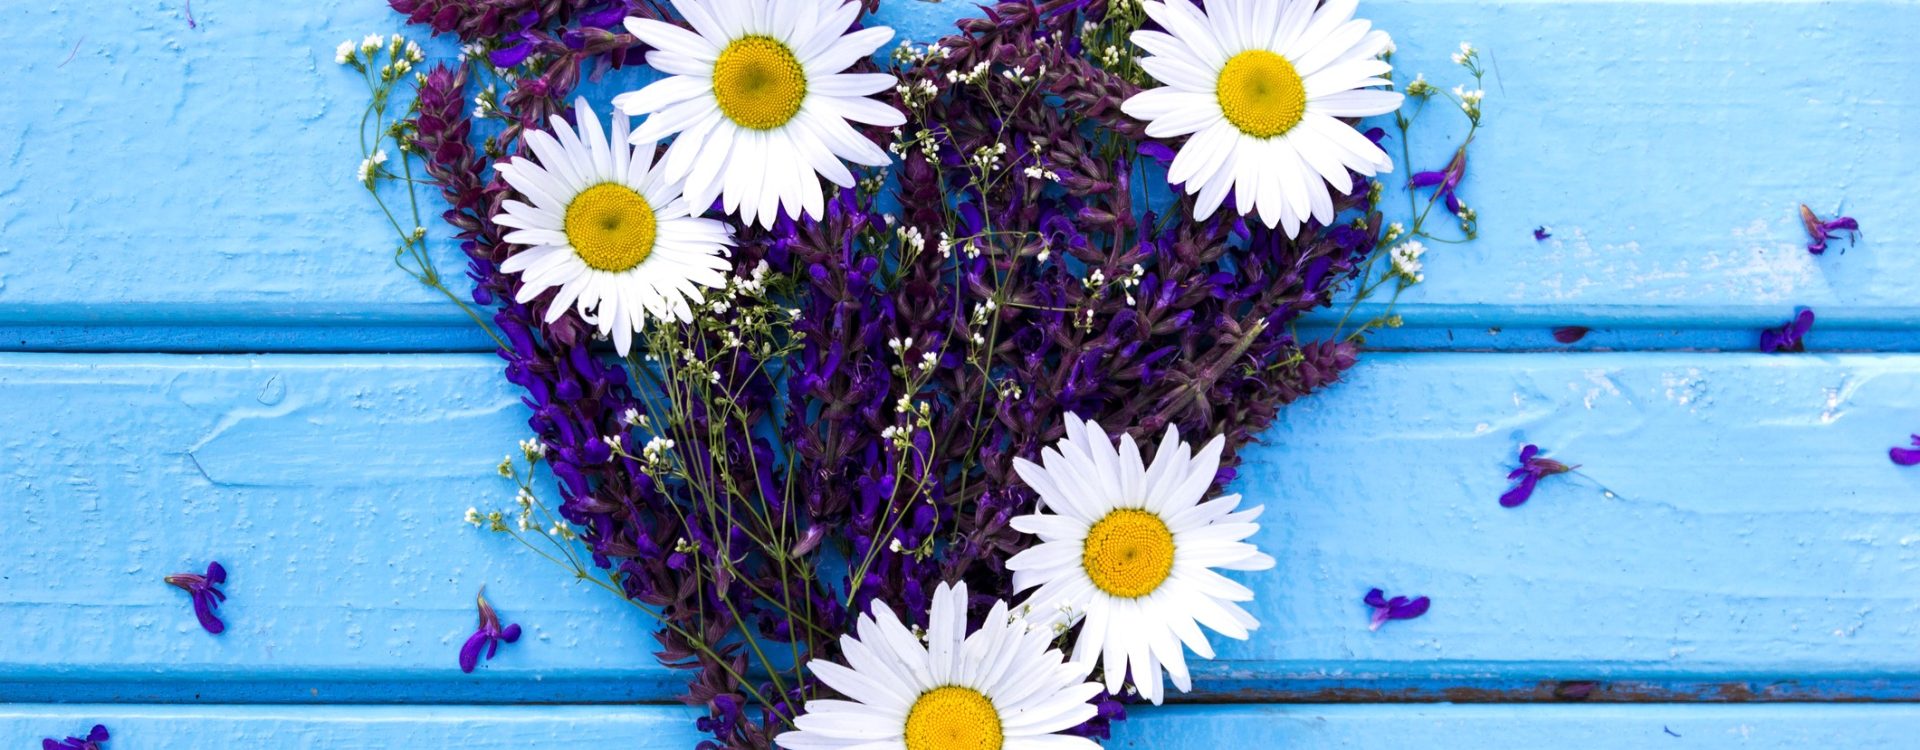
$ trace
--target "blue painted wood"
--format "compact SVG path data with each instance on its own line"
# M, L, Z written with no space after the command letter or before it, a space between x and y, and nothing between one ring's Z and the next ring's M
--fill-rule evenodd
M1483 215L1484 240L1428 254L1429 282L1404 300L1414 348L1447 347L1447 329L1593 327L1752 329L1782 321L1797 303L1819 307L1825 330L1882 331L1920 326L1912 227L1902 218L1920 108L1920 70L1911 65L1907 40L1920 25L1920 6L1901 1L1765 2L1370 0L1362 10L1398 36L1400 70L1449 82L1445 54L1459 38L1472 39L1491 53L1490 117L1463 194ZM330 60L339 39L399 29L398 19L376 0L247 3L201 2L191 29L179 4L53 0L12 9L5 35L23 69L0 116L0 290L0 347L13 349L292 350L482 349L486 344L450 307L388 266L389 240L374 209L352 183L360 83ZM1794 207L1802 200L1826 212L1842 205L1868 229L1861 244L1818 260L1804 253ZM932 38L973 4L889 0L880 18L912 37ZM1431 168L1445 159L1446 133L1426 133L1411 168ZM1718 339L1679 335L1681 347L1719 346ZM1911 348L1906 340L1869 339L1871 347ZM305 326L295 337L261 332L275 326ZM1544 223L1555 237L1536 244L1530 231Z
M1240 576L1262 594L1252 609L1265 625L1254 642L1226 644L1220 661L1197 666L1202 700L1552 699L1561 680L1602 680L1601 699L1920 699L1913 592L1920 589L1920 473L1892 466L1884 451L1920 428L1920 357L1645 354L1522 355L1375 354L1337 388L1295 404L1251 456L1236 489L1269 508L1257 541L1280 561L1275 571ZM645 617L514 547L459 523L467 506L506 505L512 493L491 468L524 432L524 410L489 356L216 356L0 355L0 452L14 458L0 478L12 548L0 580L0 700L587 702L670 698L676 680L652 663ZM455 652L475 623L472 596L479 587L530 634L472 677L455 670ZM200 633L184 596L158 579L212 558L232 571L225 636ZM1526 507L1497 506L1517 444L1526 439L1583 468L1584 477L1552 477ZM1432 614L1370 634L1360 596L1371 585L1435 598Z
M1115 748L1199 747L1324 749L1337 748L1415 747L1448 750L1488 748L1590 748L1612 750L1847 748L1851 750L1909 749L1920 728L1920 708L1901 706L1344 706L1249 706L1136 708L1105 746ZM113 735L111 750L195 750L212 747L297 747L306 750L360 750L367 748L475 750L564 746L658 749L691 747L699 738L691 729L692 711L676 706L409 707L317 706L290 707L77 705L0 707L0 741L22 748L49 734L82 731L104 721Z

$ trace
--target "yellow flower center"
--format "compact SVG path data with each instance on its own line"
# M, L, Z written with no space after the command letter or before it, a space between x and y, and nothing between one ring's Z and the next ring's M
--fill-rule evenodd
M911 708L906 721L904 741L908 750L1000 750L1003 745L1002 726L998 712L984 695L973 689L955 686L943 686L922 694Z
M1117 509L1091 527L1084 543L1082 561L1085 571L1096 586L1110 595L1123 598L1138 598L1152 593L1169 577L1174 563L1175 548L1173 535L1160 517L1150 512L1134 509Z
M773 38L766 36L745 36L731 43L722 51L714 65L713 86L718 105L725 115L741 127L757 130L770 130L784 125L800 111L808 90L804 68L788 46Z
M564 230L570 245L586 265L597 270L616 273L630 270L645 261L654 249L658 221L652 206L636 191L618 183L601 183L582 191L567 206L564 222Z
M1303 79L1284 56L1265 50L1248 50L1228 59L1217 80L1216 95L1226 119L1244 133L1260 138L1269 138L1286 133L1303 120L1306 104L1306 93Z

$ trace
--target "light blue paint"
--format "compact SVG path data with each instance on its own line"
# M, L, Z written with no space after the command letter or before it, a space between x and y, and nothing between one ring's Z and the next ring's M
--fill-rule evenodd
M1909 63L1907 40L1920 25L1920 7L1904 2L1605 2L1370 0L1362 11L1398 36L1400 71L1451 84L1446 55L1458 38L1472 39L1491 54L1489 118L1463 195L1483 214L1483 241L1430 252L1427 284L1410 294L1403 309L1411 325L1443 329L1593 327L1754 329L1783 320L1797 303L1816 306L1826 330L1913 328L1920 320L1905 194L1918 136L1904 125L1920 117L1920 73ZM330 62L339 39L399 29L399 19L376 0L248 3L202 2L192 30L174 3L53 2L17 9L7 32L22 70L0 123L0 318L0 346L16 349L291 350L428 350L485 346L450 306L389 267L389 234L351 178L358 156L351 132L364 96L354 75ZM1817 259L1805 254L1794 210L1800 200L1827 211L1843 205L1867 227L1862 243ZM973 4L889 0L880 17L913 38L930 38ZM1412 169L1437 167L1457 130L1451 124L1421 140ZM1419 333L1410 347L1447 346L1445 332ZM308 326L298 338L260 333L275 326ZM1535 244L1530 232L1537 223L1553 226L1555 238Z
M1448 685L1523 693L1532 682L1579 679L1638 681L1711 695L1710 681L1804 680L1804 696L1920 697L1914 592L1920 589L1920 471L1895 468L1884 452L1920 426L1920 357L1645 354L1538 355L1374 354L1335 389L1290 406L1234 487L1268 509L1257 542L1280 561L1274 572L1234 575L1262 593L1251 609L1265 625L1251 643L1221 642L1221 661L1196 665L1203 699L1358 687L1432 695ZM645 617L513 546L460 523L464 509L509 504L511 486L491 469L525 432L523 408L490 356L327 356L0 355L0 451L16 459L0 480L13 546L0 588L0 617L13 635L0 641L0 700L280 701L609 701L671 698L674 678L652 662ZM500 611L530 634L472 677L458 673L453 657L474 623L473 594L483 583ZM198 568L212 555L230 568L227 635L200 633L183 595L159 582L164 573ZM1586 468L1586 477L1552 477L1526 507L1507 511L1495 502L1521 439ZM1372 586L1435 598L1429 616L1368 633L1361 593Z
M1920 708L1905 705L1759 706L1249 706L1134 708L1130 719L1119 724L1107 747L1141 749L1184 747L1327 749L1397 747L1442 748L1592 748L1596 750L1803 750L1807 748L1908 749L1920 727ZM365 748L496 750L567 746L678 750L695 744L691 710L678 706L412 707L315 706L285 707L233 706L175 707L158 706L77 705L0 707L0 737L21 748L49 734L83 731L103 721L113 734L111 750L196 750L213 747L302 748L306 750L361 750Z

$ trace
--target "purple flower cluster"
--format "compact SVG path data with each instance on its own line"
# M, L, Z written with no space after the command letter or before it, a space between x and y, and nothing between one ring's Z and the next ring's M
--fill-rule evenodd
M1010 465L1060 437L1060 413L1072 411L1147 437L1175 424L1188 433L1227 436L1219 482L1232 478L1238 451L1272 423L1281 406L1338 380L1359 355L1352 341L1297 342L1287 325L1303 312L1328 304L1336 287L1373 254L1382 220L1369 203L1369 182L1355 174L1353 194L1336 198L1339 223L1307 226L1296 239L1225 214L1194 222L1191 197L1136 205L1156 155L1168 151L1118 110L1136 86L1086 59L1078 31L1104 14L1100 0L1000 2L939 43L947 53L903 74L903 85L987 66L1034 72L1034 81L995 74L911 108L907 130L929 133L896 167L896 217L868 191L841 190L819 219L741 231L733 262L742 275L763 262L780 285L780 303L798 310L790 346L769 361L690 332L688 346L738 387L724 424L679 442L688 475L741 491L715 492L645 470L623 413L659 414L658 403L685 404L702 423L711 416L689 384L661 377L641 359L618 364L595 352L589 329L571 314L543 323L550 294L519 304L519 279L498 270L511 251L492 219L510 192L488 172L490 143L512 153L522 131L559 112L584 68L632 59L636 41L599 25L611 4L565 0L391 0L397 11L496 50L495 64L552 54L554 61L519 79L500 101L511 122L495 141L480 139L468 114L466 71L440 66L424 78L413 123L426 168L452 207L445 215L467 254L476 303L495 307L508 380L521 387L562 498L559 510L629 597L662 617L657 659L690 675L686 703L705 707L703 747L760 748L819 687L797 665L764 669L763 646L831 660L850 613L878 600L922 620L936 581L966 579L986 598L1010 590L1004 561L1028 542L1007 523L1034 503ZM518 632L489 618L483 601L480 627L461 654L464 669ZM1077 731L1097 737L1125 713L1116 697L1101 695L1098 716ZM975 155L1004 146L1005 164L987 181L970 165ZM924 378L902 379L902 362L932 362ZM658 3L631 2L626 13L663 15ZM585 45L568 44L569 30L585 29Z

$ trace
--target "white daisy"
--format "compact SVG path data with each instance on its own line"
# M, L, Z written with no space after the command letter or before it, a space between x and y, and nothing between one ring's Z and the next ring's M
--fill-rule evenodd
M521 274L523 285L516 300L525 304L553 286L560 288L545 313L549 323L573 308L602 335L611 337L622 357L630 351L632 335L643 330L648 313L663 320L691 321L690 305L703 299L702 287L722 287L729 264L725 257L734 241L724 222L693 217L679 187L653 164L654 143L639 141L628 147L629 123L627 115L615 113L611 142L597 115L581 97L574 106L578 132L557 114L552 120L554 132L528 131L524 138L538 160L517 157L496 166L501 177L529 202L507 200L494 222L515 229L504 240L529 247L504 260L501 270Z
M1134 686L1156 704L1162 702L1162 667L1181 691L1192 688L1181 643L1205 659L1215 655L1199 624L1235 639L1245 639L1259 623L1236 603L1252 600L1253 592L1212 569L1261 570L1274 566L1274 560L1243 540L1257 532L1262 506L1237 512L1238 494L1200 502L1215 476L1224 439L1216 436L1195 456L1170 426L1149 468L1131 437L1122 433L1118 449L1099 425L1066 415L1067 439L1043 452L1044 467L1020 459L1014 463L1018 475L1040 495L1042 508L1055 512L1013 517L1012 528L1038 536L1042 542L1009 559L1015 592L1039 586L1024 604L1036 613L1060 612L1068 624L1085 618L1071 657L1078 663L1102 662L1107 689L1116 693L1130 670Z
M872 615L859 618L856 636L842 636L841 645L849 666L821 660L811 661L807 667L827 685L851 700L820 699L808 701L793 730L774 738L777 744L790 750L845 748L900 750L1097 750L1098 744L1086 738L1056 734L1093 718L1097 709L1087 702L1101 691L1097 683L1086 682L1087 667L1066 661L1060 651L1051 649L1052 631L1010 617L1006 602L997 600L978 631L967 635L967 590L964 583L939 585L934 592L926 646L883 603L875 602Z
M816 173L845 188L856 184L843 160L867 166L886 166L889 155L854 128L849 121L885 127L902 125L906 118L892 107L867 97L895 85L892 75L842 73L847 67L870 55L894 36L890 27L871 27L843 35L859 14L859 4L850 0L674 0L673 4L694 30L650 19L627 18L627 29L651 48L646 62L670 77L615 98L613 103L631 115L650 115L633 137L649 141L678 133L663 159L669 179L684 180L690 200L703 211L724 194L724 212L738 212L745 222L771 226L783 207L790 217L823 215L824 199Z
M1140 60L1142 68L1166 86L1141 92L1123 103L1123 112L1149 122L1146 134L1157 139L1191 135L1170 167L1169 181L1199 195L1194 213L1201 219L1212 215L1232 188L1241 216L1255 212L1269 229L1282 224L1290 237L1311 217L1327 225L1335 216L1329 186L1345 195L1354 188L1349 170L1368 176L1392 171L1392 161L1380 148L1341 119L1385 114L1399 108L1402 94L1369 88L1392 85L1383 77L1392 67L1378 57L1392 46L1389 36L1364 20L1353 20L1355 0L1209 0L1204 12L1187 0L1146 0L1144 9L1165 31L1134 31L1132 41L1151 55Z

